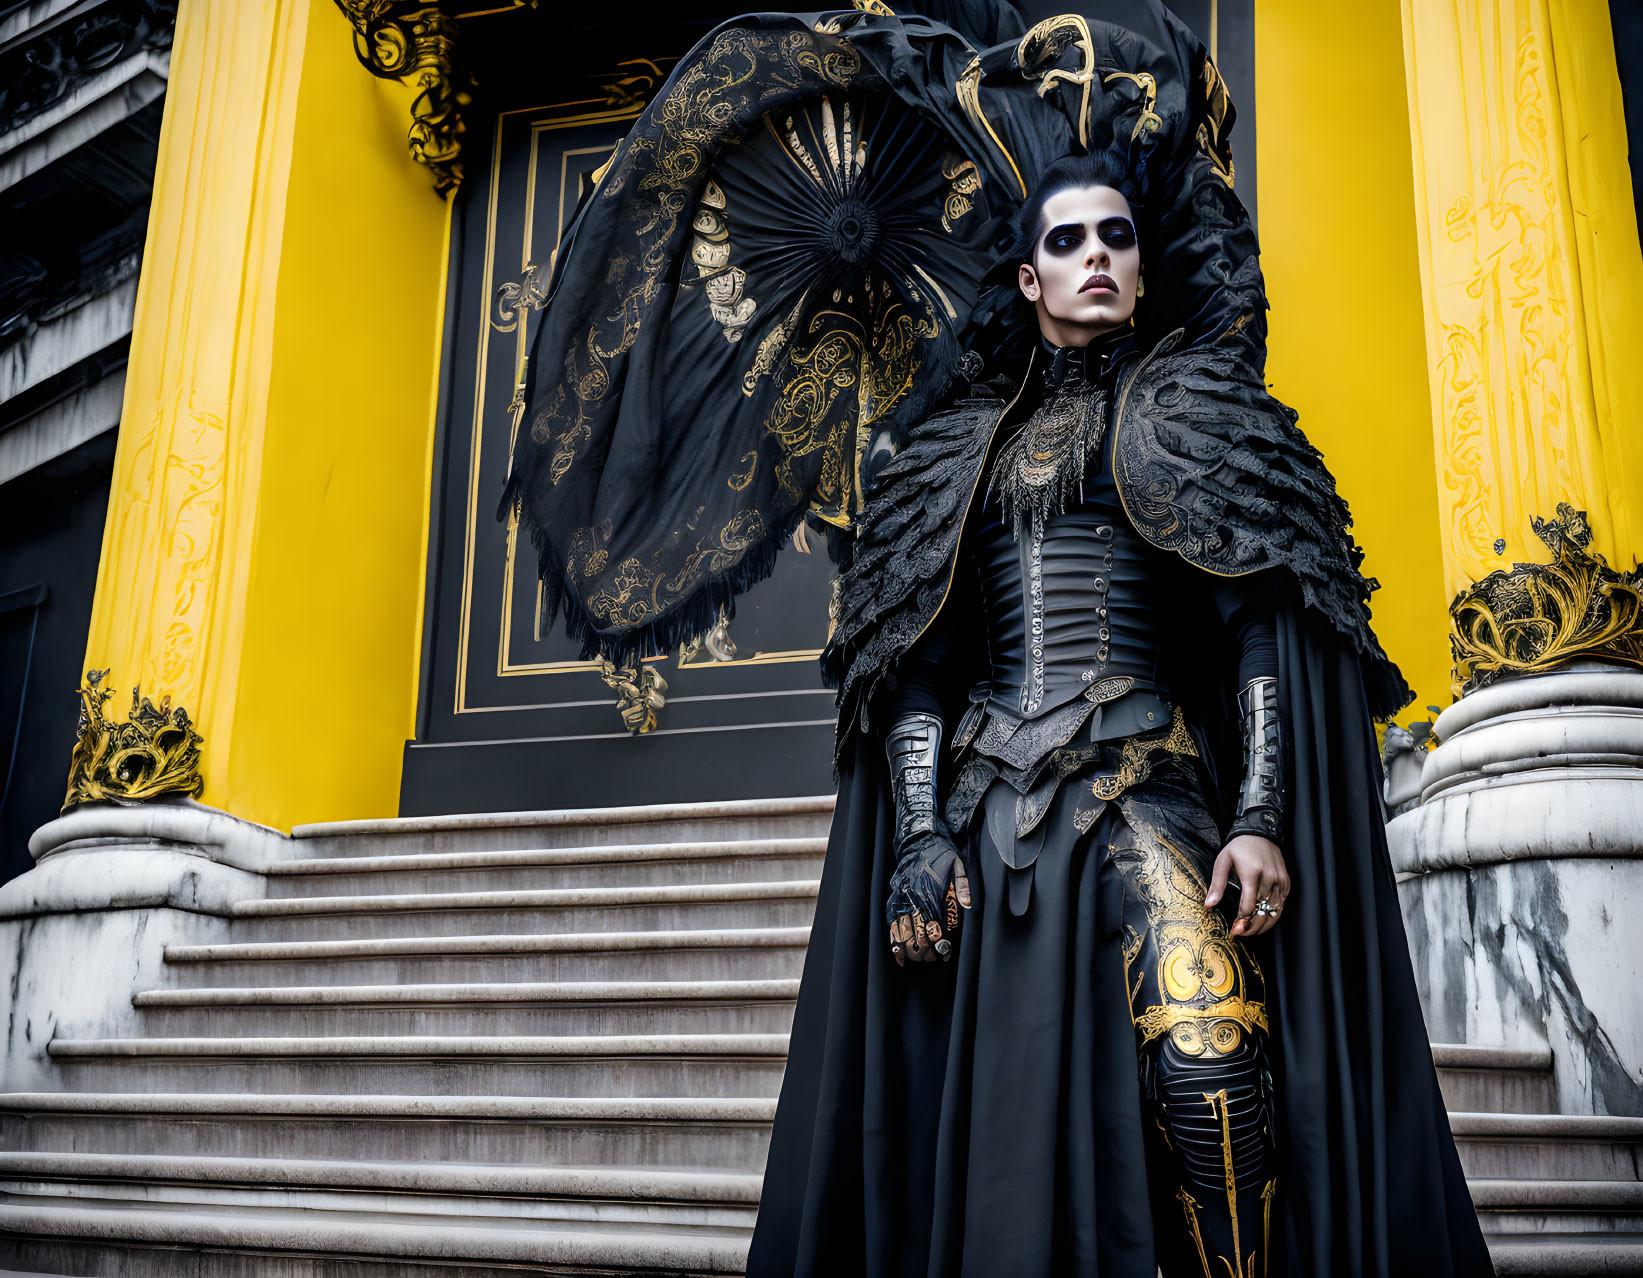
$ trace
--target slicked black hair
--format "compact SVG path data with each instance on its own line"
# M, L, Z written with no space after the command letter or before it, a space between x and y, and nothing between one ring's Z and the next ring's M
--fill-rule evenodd
M1095 186L1111 187L1124 195L1137 219L1137 233L1139 238L1142 199L1126 158L1112 149L1062 157L1047 167L1022 205L1015 220L1015 235L1009 259L1018 263L1030 263L1036 242L1043 231L1044 207L1050 199L1063 190Z

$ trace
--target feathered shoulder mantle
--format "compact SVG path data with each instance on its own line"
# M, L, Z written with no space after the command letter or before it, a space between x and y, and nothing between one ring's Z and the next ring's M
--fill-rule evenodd
M1376 584L1362 575L1348 510L1322 457L1296 426L1296 413L1274 398L1238 351L1213 345L1178 348L1180 334L1173 334L1120 370L1112 411L1114 479L1129 519L1147 541L1207 573L1232 577L1272 570L1284 588L1329 621L1360 655L1373 714L1383 718L1407 703L1412 694L1370 629L1369 597ZM864 510L837 595L833 631L822 657L823 678L839 692L841 741L854 727L869 727L872 707L898 661L934 619L950 592L965 521L984 476L992 442L1014 399L1015 385L1002 379L969 387L961 397L911 430L905 447L880 471L875 492Z

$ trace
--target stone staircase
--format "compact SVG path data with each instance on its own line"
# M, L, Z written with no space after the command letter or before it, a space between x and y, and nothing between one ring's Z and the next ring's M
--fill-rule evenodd
M1458 1149L1500 1275L1643 1275L1643 1118L1554 1114L1550 1052L1435 1044L1433 1050Z
M57 1036L49 1047L63 1090L0 1095L0 1265L59 1274L181 1278L485 1278L505 1274L738 1274L750 1236L832 804L824 799L330 825L298 829L287 856L266 870L267 896L234 903L224 940L166 946L163 981L134 995L141 1032L119 1037ZM1549 1056L1439 1045L1437 1055L1463 1157L1503 1274L1643 1273L1643 1120L1550 1115Z

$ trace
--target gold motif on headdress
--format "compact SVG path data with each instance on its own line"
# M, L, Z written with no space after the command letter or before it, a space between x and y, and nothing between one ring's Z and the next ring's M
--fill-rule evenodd
M1045 20L1035 25L1023 36L1016 49L1016 60L1023 75L1039 81L1036 93L1044 98L1057 83L1069 83L1082 90L1077 115L1080 146L1087 148L1091 88L1095 73L1094 43L1087 20L1078 14L1063 14ZM1077 48L1082 55L1081 66L1071 70L1053 64L1070 48Z

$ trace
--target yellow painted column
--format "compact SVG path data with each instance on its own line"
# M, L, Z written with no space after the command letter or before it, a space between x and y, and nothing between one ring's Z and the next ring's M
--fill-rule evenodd
M1416 692L1409 717L1423 717L1422 706L1448 704L1447 602L1442 575L1409 137L1401 79L1402 37L1398 0L1261 0L1256 9L1257 134L1262 260L1271 304L1268 376L1276 394L1299 411L1302 430L1324 454L1353 513L1355 534L1366 553L1364 571L1382 583L1372 600L1374 628Z
M111 682L187 708L203 738L204 802L270 825L396 812L401 746L412 731L431 467L432 411L449 212L404 147L412 89L374 79L354 59L349 24L329 0L184 0L180 7L127 378L126 395L85 666L112 669Z
M1607 5L1537 0L1401 0L1434 448L1437 468L1445 587L1453 595L1497 568L1548 558L1530 530L1531 516L1551 517L1563 501L1589 513L1594 548L1617 567L1629 566L1643 545L1643 269L1627 165L1627 143Z

